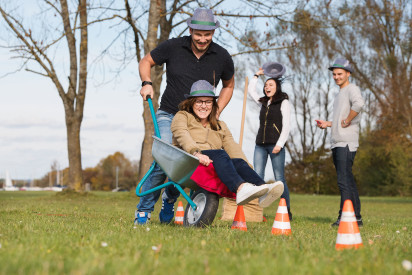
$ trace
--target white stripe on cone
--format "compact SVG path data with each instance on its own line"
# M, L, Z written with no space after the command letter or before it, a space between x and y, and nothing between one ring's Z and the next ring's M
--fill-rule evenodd
M338 233L336 243L339 244L348 245L357 244L361 244L362 242L361 236L360 233L344 234Z
M341 221L342 223L342 221L345 222L357 222L356 218L354 215L350 217L346 216L342 216Z
M182 217L176 216L175 219L175 221L180 222L180 221L183 222L184 217Z
M277 213L286 214L288 214L288 211L286 206L279 206L277 210Z
M343 211L342 214L342 216L350 217L354 215L354 212Z
M282 229L291 229L290 222L286 222L274 221L273 228Z

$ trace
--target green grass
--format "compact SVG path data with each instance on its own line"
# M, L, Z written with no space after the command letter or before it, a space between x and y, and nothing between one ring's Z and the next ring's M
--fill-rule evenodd
M0 192L0 274L173 274L352 274L404 274L409 273L401 266L404 259L412 261L412 198L361 198L365 226L360 231L365 248L358 250L335 251L337 229L329 227L337 215L339 196L292 195L291 199L294 218L292 224L292 237L276 236L271 235L271 229L278 204L265 209L267 223L248 223L248 232L230 230L231 222L224 222L216 219L211 227L205 229L187 228L171 225L161 225L158 220L159 202L156 206L150 225L134 227L132 223L137 198L130 193L116 193L92 192L89 196L71 195L60 195L50 192Z

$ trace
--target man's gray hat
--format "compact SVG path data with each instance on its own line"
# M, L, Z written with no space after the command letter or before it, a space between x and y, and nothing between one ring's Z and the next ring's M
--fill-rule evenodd
M216 20L212 10L210 9L203 9L197 8L194 13L192 17L187 20L187 23L190 28L197 30L214 30L220 26L220 22Z
M198 97L212 97L216 98L219 96L216 96L214 91L215 91L214 87L208 81L204 80L199 80L195 82L192 85L191 89L190 94L184 94L185 98Z
M337 58L333 64L333 65L328 68L329 70L333 71L333 69L338 68L343 69L351 73L353 73L353 69L349 61L344 58Z
M275 62L268 62L264 64L263 63L262 67L265 75L271 78L279 78L283 76L286 71L286 69L282 64Z

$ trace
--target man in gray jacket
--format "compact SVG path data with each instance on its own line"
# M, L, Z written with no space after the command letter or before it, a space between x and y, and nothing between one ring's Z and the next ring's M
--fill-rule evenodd
M327 68L332 71L334 81L340 88L339 93L335 96L333 108L333 121L317 120L317 126L322 129L326 129L328 127L332 127L331 138L331 144L333 160L337 174L337 181L341 196L340 209L337 221L332 224L332 226L339 226L344 201L348 199L352 201L358 225L363 226L362 218L360 213L361 209L361 205L355 180L352 172L352 168L356 153L356 151L359 146L359 134L360 112L364 104L364 100L359 89L356 85L349 82L349 77L353 71L349 61L343 58L338 58L331 67Z

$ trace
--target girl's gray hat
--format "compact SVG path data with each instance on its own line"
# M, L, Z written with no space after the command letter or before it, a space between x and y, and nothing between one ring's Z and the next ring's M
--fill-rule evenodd
M349 61L344 58L337 58L334 63L333 65L328 68L331 71L333 71L333 69L338 68L343 69L350 72L351 73L353 73L353 69Z
M263 63L262 67L265 75L271 78L279 78L283 76L286 71L286 68L281 64L277 62L268 62L264 64Z
M214 91L215 91L214 87L208 81L204 80L200 80L193 83L191 89L190 94L184 94L185 98L198 97L212 97L216 98L219 96L216 96Z
M217 29L220 25L219 21L216 20L212 10L210 9L203 9L197 8L194 13L192 17L187 20L187 22L188 26L192 29L199 30L213 30Z

